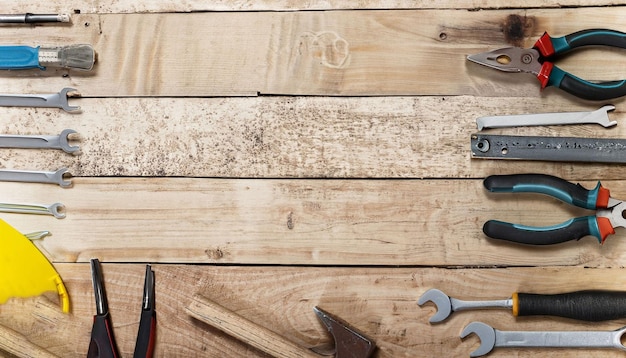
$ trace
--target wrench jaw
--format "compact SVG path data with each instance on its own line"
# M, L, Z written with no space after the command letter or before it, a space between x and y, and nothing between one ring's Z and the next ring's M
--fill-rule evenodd
M58 219L62 219L66 217L65 208L66 207L62 204L57 202L53 204L48 207L48 211L56 218Z
M428 302L432 302L436 308L436 313L430 317L429 321L431 324L435 323L439 323L445 320L451 315L452 311L452 305L449 297L443 292L437 289L430 289L423 294L418 300L417 303L421 306Z
M61 187L65 188L69 188L73 185L71 181L70 180L66 180L66 174L69 170L66 168L61 168L52 174L52 179L53 177L54 182L58 183Z
M480 346L470 354L470 357L479 357L487 354L495 347L496 335L495 329L484 323L480 322L472 322L465 327L462 332L460 336L461 340L465 338L471 334L477 335L480 341Z
M70 135L78 133L74 130L70 129L64 129L59 135L59 137L61 149L67 153L76 155L79 154L80 147L78 146L73 146L69 144L70 139Z
M82 107L78 106L70 106L68 101L69 93L72 92L76 92L78 91L74 88L64 88L58 93L59 97L59 101L60 107L61 108L67 112L80 112Z

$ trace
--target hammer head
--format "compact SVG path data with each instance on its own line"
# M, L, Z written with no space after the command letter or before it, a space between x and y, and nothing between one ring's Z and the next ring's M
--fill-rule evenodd
M372 340L356 330L352 328L346 323L338 318L331 315L318 307L314 307L314 311L331 334L335 342L334 355L335 358L367 358L372 355L376 348L375 344Z

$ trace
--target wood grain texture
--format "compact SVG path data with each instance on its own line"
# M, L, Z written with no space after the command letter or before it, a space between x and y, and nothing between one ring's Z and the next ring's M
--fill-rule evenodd
M490 240L482 233L483 222L492 219L541 226L556 224L589 213L540 195L488 195L479 180L298 180L143 178L77 178L73 189L64 189L47 184L31 185L26 193L21 183L4 183L4 199L10 202L35 202L59 201L66 205L67 219L59 220L46 216L7 214L2 216L22 233L49 229L54 235L37 243L54 262L86 262L92 257L119 262L175 262L232 264L333 265L386 265L479 266L576 265L590 267L621 267L624 257L626 241L620 239L625 233L620 229L601 246L594 238L547 247L531 247ZM604 181L617 197L626 191L626 181ZM595 182L583 182L590 189Z
M259 0L255 1L233 0L189 0L185 1L163 0L147 0L139 2L128 0L100 0L81 3L67 0L58 0L42 3L34 3L23 0L16 0L8 4L6 13L22 13L26 7L32 12L54 12L65 13L78 12L83 14L88 13L125 13L215 11L284 11L307 10L338 10L371 9L466 9L473 10L507 8L538 8L588 6L601 6L614 5L614 2L603 0L569 0L556 2L552 1L528 0L524 1L500 0L466 0L462 1L446 0L427 0L423 1L403 0L354 0L332 1L296 0Z
M465 55L511 45L531 46L545 30L556 37L587 28L609 28L624 31L625 8L602 0L552 2L356 0L342 1L109 1L70 2L63 0L33 3L15 0L0 12L71 12L74 20L70 25L0 26L3 44L49 45L92 43L99 55L95 70L89 73L61 70L0 72L0 93L49 93L75 86L84 98L70 100L84 108L80 115L45 109L1 108L0 132L14 134L55 134L68 127L78 131L82 155L75 157L58 151L0 150L0 168L50 171L65 166L75 176L73 189L51 185L0 183L0 202L66 204L67 219L2 213L0 217L24 233L49 229L53 235L35 243L57 268L66 283L72 303L71 315L61 313L56 293L0 304L0 323L60 357L85 357L95 307L88 259L101 258L116 337L123 356L130 356L135 344L146 261L152 263L156 274L158 325L156 357L266 357L262 353L190 317L184 310L196 292L304 347L331 342L311 308L317 304L375 339L380 348L376 357L465 357L479 344L474 336L461 341L458 335L467 323L480 320L502 330L613 330L624 322L585 323L544 317L515 318L507 311L463 312L438 325L427 324L434 307L417 307L416 298L433 286L460 299L503 299L515 292L556 293L587 289L624 289L625 240L623 228L601 245L591 238L546 248L512 245L487 239L480 229L488 218L533 225L549 225L590 213L538 195L487 194L481 183L486 175L531 172L558 175L591 188L600 179L616 198L626 198L625 167L618 165L472 160L468 144L478 116L592 110L602 104L580 101L554 88L541 91L534 76L502 73L467 62ZM579 51L560 62L563 68L590 80L626 78L621 49ZM620 122L614 129L586 126L502 129L490 133L625 138L623 98L610 118ZM592 350L494 350L491 357L617 357L620 351Z
M418 95L541 96L534 76L502 73L466 62L466 55L509 45L531 46L545 30L557 37L585 28L607 27L622 31L621 20L624 16L622 8L599 7L593 8L470 11L464 10L342 11L282 12L221 12L149 14L91 14L75 16L76 26L44 27L12 27L3 33L4 42L46 46L71 43L92 43L96 49L98 60L94 71L86 73L64 70L3 72L0 90L5 93L42 91L69 86L77 87L86 96L253 96L258 94L367 96L378 95ZM591 51L583 57L564 61L565 68L588 80L619 79L625 77L616 64L622 57L621 51ZM511 15L522 20L520 26L506 26Z
M18 150L0 150L0 166L4 168L53 170L66 166L74 176L88 177L109 176L149 176L251 178L478 178L496 173L541 172L562 176L571 180L620 179L626 175L625 167L608 164L501 161L470 159L470 135L476 132L476 120L479 116L595 110L600 105L578 102L551 91L541 98L507 97L488 100L469 96L447 97L274 97L240 98L95 98L70 99L71 104L83 106L82 114L70 114L60 110L3 108L6 120L0 122L0 132L11 134L57 134L67 127L78 131L82 155L74 156L58 151ZM617 110L608 116L621 124L611 129L594 126L559 126L490 130L489 133L528 135L619 138L626 137L626 126L621 125L623 119L622 100L616 100Z
M354 327L374 338L379 348L376 358L435 356L466 357L478 344L476 338L461 340L458 336L465 325L477 319L500 329L534 330L540 327L546 330L611 330L623 326L621 321L582 323L565 319L548 319L544 317L515 318L506 310L457 312L442 324L430 325L427 320L435 311L430 303L420 308L416 303L418 297L429 288L436 287L454 297L465 299L502 299L517 291L522 292L552 293L590 288L607 289L622 289L626 283L621 269L594 269L557 267L529 268L442 269L428 268L360 268L246 267L173 265L153 265L156 281L156 307L158 312L156 357L264 357L261 353L183 313L194 292L199 292L254 322L268 327L295 343L307 346L329 343L330 338L312 310L315 304L349 322ZM25 335L42 347L63 357L83 357L89 342L89 334L95 309L88 264L57 264L58 268L67 285L73 304L72 314L61 313L54 298L43 296L30 299L12 300L0 307L0 323ZM138 264L117 264L103 263L103 272L114 330L122 357L132 355L137 331L145 266ZM619 357L622 353L616 350L500 349L492 352L493 357L549 355L553 357Z

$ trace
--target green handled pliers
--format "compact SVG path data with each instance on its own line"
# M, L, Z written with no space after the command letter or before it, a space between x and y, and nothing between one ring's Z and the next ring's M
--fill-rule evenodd
M513 175L494 175L487 177L484 181L484 185L487 190L494 193L536 193L548 195L575 206L582 208L596 211L595 215L591 215L574 218L553 226L541 227L529 226L504 222L495 220L488 220L483 227L483 232L490 238L534 245L546 245L581 239L586 236L594 236L601 244L610 235L615 233L615 227L626 227L626 202L611 197L609 190L605 188L598 182L594 189L588 190L579 184L575 184L558 177L541 174L515 174Z
M561 37L554 38L545 33L539 39L532 48L527 49L516 47L508 47L468 56L468 60L483 65L502 71L532 73L540 80L542 89L548 86L554 86L583 99L592 100L606 100L626 96L626 80L599 82L586 81L563 70L554 65L554 60L559 56L571 50L586 46L606 46L626 49L626 33L605 29L587 29Z

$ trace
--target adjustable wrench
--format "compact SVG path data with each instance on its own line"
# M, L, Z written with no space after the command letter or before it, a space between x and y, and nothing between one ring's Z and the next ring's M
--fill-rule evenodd
M1 170L0 171L0 181L22 182L39 183L46 183L57 184L65 188L70 187L73 183L69 180L65 180L64 176L67 172L68 168L62 168L54 172L38 171Z
M41 135L37 136L31 135L0 135L0 147L5 148L22 148L45 149L60 149L68 153L75 153L81 149L77 146L71 146L69 143L69 136L77 132L71 129L65 129L58 135Z
M68 112L75 112L80 110L80 107L76 106L70 106L68 102L68 93L78 91L73 88L63 88L60 92L51 94L0 94L0 106L11 107L33 107L56 108L60 108Z
M520 348L540 347L563 348L614 348L626 351L626 346L622 345L621 338L626 332L626 326L614 331L502 331L495 329L484 323L480 322L472 322L465 327L460 335L462 339L473 333L479 337L481 343L479 347L469 355L472 357L478 357L489 353L492 349L497 347Z

